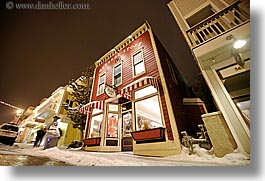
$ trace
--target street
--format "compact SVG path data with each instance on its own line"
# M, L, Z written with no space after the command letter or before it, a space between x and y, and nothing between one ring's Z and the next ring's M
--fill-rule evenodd
M72 166L70 165L60 161L52 160L46 157L41 157L24 155L17 153L13 151L14 147L1 144L0 145L0 166Z

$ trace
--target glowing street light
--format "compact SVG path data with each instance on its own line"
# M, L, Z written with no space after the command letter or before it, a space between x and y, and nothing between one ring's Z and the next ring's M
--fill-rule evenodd
M235 41L233 46L235 49L239 49L245 46L246 44L246 40L239 39Z

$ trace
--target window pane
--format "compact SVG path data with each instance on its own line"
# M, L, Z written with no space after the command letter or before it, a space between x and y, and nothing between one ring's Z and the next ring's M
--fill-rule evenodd
M121 73L121 64L120 64L115 67L114 68L114 75L116 75L120 73Z
M135 73L134 71L135 75L137 75L145 71L144 66L144 62L142 62L136 65L135 66Z
M150 129L158 127L162 127L162 123L160 107L158 99L158 96L153 96L153 97L140 101L139 101L135 103L136 113L136 130L141 130Z
M151 94L157 92L156 88L153 87L153 86L149 86L147 87L142 89L135 92L135 99L137 99Z
M114 138L118 137L117 130L117 126L118 126L117 122L118 118L118 114L114 114L110 113L108 115L108 123L107 128L108 126L107 133L107 137L116 137Z
M130 132L132 131L132 114L133 113L130 112L126 113L122 115L123 125L123 136L129 136L129 137L131 136Z
M142 52L141 51L139 52L133 56L133 59L134 65L140 62L141 60L142 62Z
M99 89L98 94L100 94L104 92L104 84L100 84L102 85L99 85Z
M118 112L118 105L114 104L109 104L109 111L114 111Z
M92 117L91 122L90 133L90 137L100 137L101 135L101 126L103 115L104 114L99 114L101 115L94 116Z
M115 77L114 80L114 85L118 85L121 84L121 79L122 81L121 77Z
M104 74L102 75L101 75L99 80L99 84L103 83L105 80L105 74Z

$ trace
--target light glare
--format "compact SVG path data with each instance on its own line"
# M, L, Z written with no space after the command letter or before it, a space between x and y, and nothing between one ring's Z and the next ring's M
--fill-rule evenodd
M241 48L246 45L246 40L236 40L234 43L234 48L237 49Z

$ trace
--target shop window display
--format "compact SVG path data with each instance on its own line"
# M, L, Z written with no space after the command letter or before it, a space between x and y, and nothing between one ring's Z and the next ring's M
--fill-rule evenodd
M94 116L92 117L90 131L90 137L100 137L101 135L101 126L103 115L104 114L99 114L101 115Z
M107 125L108 129L107 133L107 137L114 137L114 138L118 137L117 130L117 125L118 127L117 122L118 118L118 114L114 114L110 113L108 115L108 123Z
M123 137L129 137L132 135L130 134L132 130L132 113L130 112L123 114L122 118L123 122Z
M135 92L135 99L137 99L141 98L145 96L148 96L149 95L157 92L156 88L153 87L153 86L150 86L146 87L142 89Z
M158 100L158 96L156 95L157 96L150 97L146 99L135 102L136 116L136 129L137 131L141 130L145 130L154 128L161 127L163 126L161 116L160 105Z

